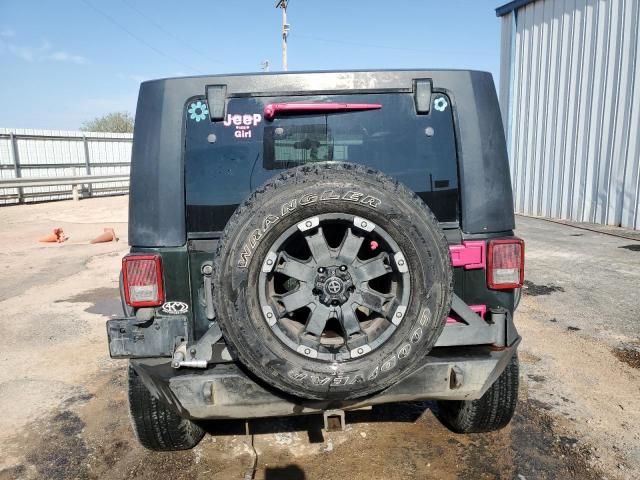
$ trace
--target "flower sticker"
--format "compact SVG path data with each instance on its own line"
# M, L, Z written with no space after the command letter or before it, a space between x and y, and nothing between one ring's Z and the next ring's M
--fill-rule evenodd
M434 100L434 108L438 111L443 112L447 108L448 104L447 100L443 97L439 97Z
M206 103L200 102L202 101L198 101L191 104L188 110L191 119L197 122L201 122L200 121L205 119L209 113L208 107L207 107Z

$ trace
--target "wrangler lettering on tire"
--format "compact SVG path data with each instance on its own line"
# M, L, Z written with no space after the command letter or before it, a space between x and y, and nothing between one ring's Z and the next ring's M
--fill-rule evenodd
M264 219L262 223L262 228L254 230L250 235L249 240L244 243L238 262L238 268L246 268L250 259L252 252L261 236L266 233L268 229L282 218L299 208L313 203L334 200L343 200L361 203L372 208L377 208L381 202L378 198L355 191L348 191L341 195L333 190L325 190L320 193L306 193L299 199L295 198L287 201L283 204L280 211L280 215L268 214Z
M346 163L328 162L305 166L286 171L265 184L239 207L227 225L217 250L214 278L214 293L218 318L226 340L242 362L258 377L288 393L309 399L350 399L373 393L395 383L412 372L431 348L442 329L449 310L452 284L452 269L444 235L431 211L416 195L399 183L374 170Z

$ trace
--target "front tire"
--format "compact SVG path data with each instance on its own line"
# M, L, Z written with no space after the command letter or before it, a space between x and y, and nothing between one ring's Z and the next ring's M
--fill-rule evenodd
M179 416L177 412L153 397L133 368L129 364L128 371L128 395L131 423L136 437L142 446L153 451L173 451L190 449L196 446L203 437L205 433L202 428L190 420Z
M519 361L515 354L506 368L494 383L480 399L465 401L438 401L438 418L447 428L457 433L482 433L495 431L503 428L511 421L517 404L519 381Z

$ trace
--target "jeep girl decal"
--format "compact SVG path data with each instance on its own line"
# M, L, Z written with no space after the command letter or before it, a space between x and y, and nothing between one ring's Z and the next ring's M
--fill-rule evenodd
M252 127L256 127L262 120L262 115L258 113L254 113L252 114L227 114L227 118L222 122L225 127L229 127L233 126L235 128L234 137L240 139L247 139L252 137Z

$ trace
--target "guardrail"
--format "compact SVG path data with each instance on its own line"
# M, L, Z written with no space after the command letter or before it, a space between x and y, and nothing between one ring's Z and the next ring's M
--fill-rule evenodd
M75 201L79 200L81 191L80 188L83 185L90 185L94 183L101 183L124 182L129 181L129 175L98 175L94 176L51 177L17 178L19 179L4 179L0 180L0 188L16 188L21 189L25 187L37 187L59 185L72 185L72 196ZM20 190L18 196L25 195Z
M30 201L45 201L72 197L78 199L85 196L119 194L128 192L128 177L130 162L132 135L94 132L55 131L0 128L0 205Z

